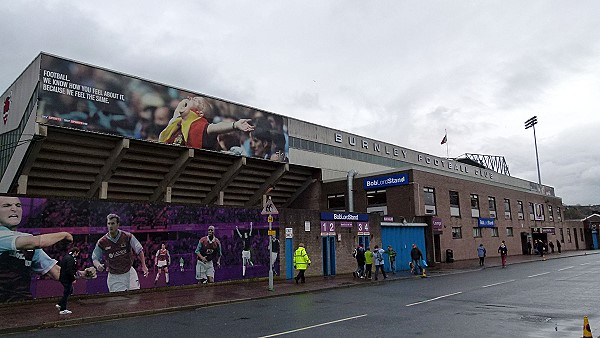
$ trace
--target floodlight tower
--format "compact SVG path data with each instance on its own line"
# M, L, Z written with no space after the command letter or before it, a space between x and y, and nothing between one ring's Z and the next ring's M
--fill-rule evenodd
M526 121L525 122L525 129L532 128L533 128L534 137L534 141L536 154L537 169L538 177L538 183L541 190L541 179L539 161L536 136L535 127L537 123L537 116L534 116Z

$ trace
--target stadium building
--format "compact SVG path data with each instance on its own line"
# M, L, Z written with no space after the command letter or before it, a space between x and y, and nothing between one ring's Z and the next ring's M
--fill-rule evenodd
M204 236L209 223L218 223L229 240L235 239L234 224L247 229L253 224L257 243L266 243L273 232L283 241L277 266L283 277L293 277L292 253L301 241L305 244L313 262L306 275L330 275L353 272L356 264L350 253L358 245L392 247L398 252L398 270L408 270L410 246L418 244L430 263L476 258L476 248L481 242L493 256L501 241L506 241L510 255L528 254L528 243L539 240L561 244L563 251L590 248L583 224L568 225L563 219L563 205L553 188L510 176L505 164L471 154L460 159L447 159L372 139L274 113L41 52L2 95L4 121L0 126L0 193L27 199L32 222L21 226L34 233L67 228L88 243L106 231L102 213L115 209L123 211L126 229L140 234L142 242L172 241L174 247L179 241ZM41 215L58 206L69 210L70 220L57 211L47 220ZM277 212L265 212L264 207L272 202ZM264 248L256 249L261 259L267 256ZM231 265L240 264L237 251ZM227 279L241 279L233 272ZM196 259L191 251L185 260ZM253 277L264 277L265 270Z

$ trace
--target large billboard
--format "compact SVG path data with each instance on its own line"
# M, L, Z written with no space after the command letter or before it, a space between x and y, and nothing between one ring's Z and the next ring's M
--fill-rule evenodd
M119 215L120 223L118 230L131 234L135 240L128 251L124 250L128 269L132 266L139 280L138 288L162 287L263 277L268 277L270 265L269 242L267 215L261 215L260 209L249 209L156 203L120 203L116 202L35 198L0 195L0 302L7 302L63 295L63 286L56 279L56 262L75 246L81 251L76 262L77 271L94 266L93 257L96 252L99 263L105 267L104 271L98 270L97 278L79 280L74 286L76 294L92 294L112 292L109 280L110 273L121 274L116 270L124 261L114 260L124 247L115 245L113 249L101 244L110 242L102 238L110 233L108 214ZM209 252L198 248L201 242L213 249ZM213 266L212 279L209 272L206 276L205 264ZM275 259L274 272L279 271L279 259ZM279 229L277 217L271 226L275 230ZM73 238L72 242L63 240L68 232ZM144 277L144 265L148 270L148 275ZM99 245L103 251L96 251ZM35 244L32 248L28 243Z
M220 151L278 161L287 161L289 151L287 125L287 117L227 102L200 94L147 81L137 78L48 55L42 54L40 70L40 87L38 111L38 122L53 125L109 134L194 148Z

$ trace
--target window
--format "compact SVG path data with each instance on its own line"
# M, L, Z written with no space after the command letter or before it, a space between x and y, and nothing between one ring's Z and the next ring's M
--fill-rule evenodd
M553 209L551 205L546 206L548 207L548 215L549 221L554 221L553 213Z
M570 228L567 228L567 235L568 243L571 243L572 241L571 235Z
M367 206L376 206L385 205L387 204L386 195L386 190L377 190L373 191L367 191L366 196L367 194Z
M506 220L508 220L512 219L510 204L510 200L508 199L504 199L504 216Z
M585 242L584 235L584 233L582 229L580 232L580 237L582 242Z
M473 230L473 237L477 238L478 237L482 237L482 233L481 228L478 227L474 227Z
M495 197L493 197L489 196L488 198L489 210L490 218L496 218L496 204Z
M517 201L517 206L518 218L519 220L523 220L524 218L524 209L523 202L521 201Z
M462 238L462 232L461 227L452 227L452 238L454 239L458 239Z
M496 227L492 228L491 229L491 236L494 237L499 237L499 235L498 228Z
M458 192L454 191L450 191L449 194L450 208L450 212L451 216L456 217L460 217L460 213L459 196Z
M529 220L532 221L535 219L534 208L534 204L531 202L529 202Z
M434 188L426 187L423 189L424 195L425 214L429 215L434 214L436 214L435 201L435 192Z
M560 207L558 207L556 208L557 214L557 219L559 222L562 221L561 211Z
M333 194L327 196L328 208L328 209L333 210L344 211L346 207L345 195L343 194Z
M564 235L563 228L560 228L560 230L561 242L563 243L565 242L564 237Z
M472 194L470 195L471 203L471 209L472 217L477 218L478 218L480 214L479 211L479 204L478 195L474 194Z
M507 227L506 229L506 233L507 237L513 237L514 235L513 231L513 227Z

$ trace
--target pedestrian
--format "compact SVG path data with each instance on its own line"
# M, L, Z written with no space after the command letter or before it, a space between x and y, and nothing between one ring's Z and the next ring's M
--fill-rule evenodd
M553 252L554 254L554 245L553 241L549 241L549 242L548 244L552 254Z
M423 258L422 252L420 250L417 246L417 245L413 243L412 246L411 253L410 253L412 261L415 276L416 275L422 274L422 270L421 261Z
M544 244L542 240L538 240L537 245L537 249L540 255L540 257L544 257Z
M73 284L79 276L78 272L76 269L76 259L79 255L80 251L78 247L73 247L68 253L63 256L59 263L60 271L59 280L63 287L63 296L56 306L59 310L59 314L64 315L73 313L67 309L67 304L68 298L73 292Z
M558 240L556 240L557 249L559 254L561 253L561 242Z
M278 273L274 268L276 260L277 260L280 248L280 242L278 238L274 235L272 236L271 237L271 269L275 275L278 275Z
M387 277L384 267L384 260L383 253L384 255L384 250L379 248L378 245L375 245L373 255L374 253L375 269L375 280L378 280L378 273L380 269L385 280Z
M486 250L482 243L481 243L477 249L477 251L479 259L479 264L480 266L484 266L484 262L486 255Z
M393 249L391 245L388 245L386 252L387 256L388 254L390 265L390 270L394 275L396 272L396 258L397 254L395 250Z
M357 268L355 272L353 274L354 277L359 278L364 278L365 255L365 251L363 247L363 244L359 244L359 246L353 250L353 255L357 262Z
M298 247L294 254L293 264L294 262L294 268L298 270L298 274L295 278L296 285L300 281L305 284L305 270L310 266L311 262L303 243L299 243Z
M499 252L501 256L502 268L505 268L506 266L506 259L508 250L505 244L505 243L504 239L501 243L501 244L498 249L498 254Z
M365 272L367 280L372 278L373 253L370 249L370 247L367 247L365 251Z

